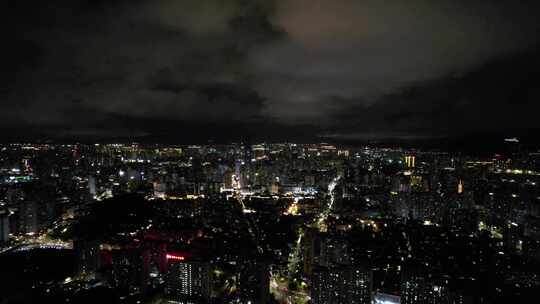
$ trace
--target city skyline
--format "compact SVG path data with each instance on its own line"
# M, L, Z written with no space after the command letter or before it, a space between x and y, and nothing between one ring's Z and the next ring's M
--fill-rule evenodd
M0 144L0 265L4 272L0 279L0 294L9 302L34 303L38 300L65 303L189 303L348 304L398 303L407 304L453 303L458 304L522 302L535 294L540 284L540 152L521 150L518 138L506 138L506 153L481 156L449 152L402 148L346 147L329 144L278 143L183 145L149 144Z
M0 304L64 303L159 304L486 304L533 303L540 289L540 91L540 0L65 0L18 0L1 2L0 105Z

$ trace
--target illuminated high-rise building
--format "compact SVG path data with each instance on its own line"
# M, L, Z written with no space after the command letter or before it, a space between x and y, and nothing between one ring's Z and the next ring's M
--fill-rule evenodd
M420 276L410 276L402 281L401 288L401 303L405 304L422 303L434 303L432 304L442 303L447 297L447 287L441 284L438 284L431 280Z
M208 303L210 298L210 265L206 262L194 261L183 255L177 254L167 254L168 266L168 271L166 276L165 291L167 298L175 303L190 304Z
M270 282L268 265L264 261L250 260L245 260L240 265L240 270L238 276L238 290L240 303L248 304L249 303L267 303L270 296L269 292Z
M27 200L19 202L19 222L18 220L19 225L18 229L20 233L26 233L24 234L32 233L36 233L39 229L39 206L37 201L31 200Z
M358 304L370 304L372 291L372 272L369 268L361 267L340 266L338 267L319 267L314 270L312 278L312 289L311 293L312 303L317 304L341 304L345 303Z
M253 156L254 158L259 159L264 158L266 155L266 148L264 144L258 144L260 145L256 145L252 146Z
M503 243L505 248L507 252L515 254L517 253L521 253L523 249L524 231L524 226L513 222L506 224L503 228Z
M91 174L88 178L88 188L89 192L92 197L95 197L97 193L96 188L96 177L92 175Z
M97 241L88 241L78 240L74 242L73 246L77 261L77 275L88 276L94 276L100 265L100 243Z
M462 294L451 289L448 279L434 278L428 274L414 273L410 273L404 272L401 284L401 304L411 304L415 303L436 304L444 303L455 304L460 304L469 303L469 299Z
M244 153L244 161L247 163L251 161L253 156L253 148L249 140L243 145Z
M10 228L9 216L9 212L8 212L4 210L0 211L0 243L6 242L9 238Z
M307 228L304 234L303 245L304 243L304 249L303 253L304 259L303 258L304 266L303 264L304 269L304 273L311 276L313 272L313 268L315 264L315 259L319 259L321 248L321 239L318 230L311 228Z
M241 173L242 162L241 160L237 160L235 163L235 170L233 184L234 188L240 189L243 185L242 180L242 171Z
M154 197L162 198L166 198L165 197L167 193L167 184L164 182L157 181L153 183L154 195Z
M410 168L414 168L415 166L415 156L410 155L406 155L408 156L405 156L405 161L406 167Z

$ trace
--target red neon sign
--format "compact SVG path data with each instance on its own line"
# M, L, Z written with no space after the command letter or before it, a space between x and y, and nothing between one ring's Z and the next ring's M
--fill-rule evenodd
M168 254L167 253L166 257L168 260L172 260L183 261L185 260L185 257L184 256Z

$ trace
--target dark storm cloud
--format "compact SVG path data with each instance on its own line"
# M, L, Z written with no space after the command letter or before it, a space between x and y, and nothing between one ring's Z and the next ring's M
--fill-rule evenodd
M84 3L60 1L33 9L28 17L25 5L14 9L20 15L11 17L20 38L37 45L37 50L32 54L37 64L30 67L24 64L29 58L15 54L21 46L12 44L15 61L21 62L20 66L14 67L16 80L5 92L7 102L2 104L5 115L30 125L53 125L65 123L69 126L77 126L66 113L79 111L98 124L112 113L136 117L184 120L250 120L260 115L261 97L249 87L249 78L244 62L245 53L256 43L261 44L279 34L271 28L264 15L267 6L253 2L243 6L241 1L170 1L157 1L116 2L88 5ZM184 88L172 91L164 89L167 85ZM71 101L75 99L80 101L75 105Z
M529 90L523 86L535 87L533 83L496 81L508 98L493 98L492 88L477 80L492 74L505 75L516 61L499 59L516 56L536 46L538 8L532 1L440 1L265 0L211 0L59 1L22 1L4 6L6 25L3 86L0 107L1 126L12 128L16 124L71 136L90 134L123 136L162 134L179 129L203 136L226 136L257 129L262 136L275 137L282 132L303 136L318 134L336 137L443 136L454 132L486 128L497 130L501 125L482 118L480 124L475 118L486 106L496 110L492 116L507 123L514 121L503 115L509 111L515 92ZM526 102L517 106L516 114L528 114L536 105ZM537 124L531 120L520 120L515 127L526 128ZM526 63L518 65L520 69L530 68ZM479 72L490 65L490 73Z
M275 94L276 103L302 106L311 102L316 104L324 100L328 103L351 100L364 103L376 102L381 96L422 81L438 78L454 73L462 73L499 56L529 47L533 43L538 27L535 16L526 5L508 8L504 5L485 1L358 1L292 0L281 2L272 22L288 33L288 39L278 40L260 49L254 56L253 61L261 75L260 89ZM329 115L328 108L342 108L328 105L305 111L308 117ZM273 114L277 117L288 117L288 108L284 106L273 107ZM294 94L281 95L279 87L289 88L292 81L297 85ZM321 113L314 113L319 108Z
M495 132L502 136L531 133L536 132L539 127L537 116L539 109L540 90L536 83L540 76L540 52L534 51L509 55L482 65L465 74L439 78L420 83L380 98L377 103L364 105L358 104L343 108L334 116L334 120L346 122L333 128L337 132L323 134L328 138L353 139L372 139L388 137L411 139L417 138L436 137L443 135L454 136L476 134L491 134Z

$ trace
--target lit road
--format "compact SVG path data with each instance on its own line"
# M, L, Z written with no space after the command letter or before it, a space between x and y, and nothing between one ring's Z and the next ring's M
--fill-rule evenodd
M53 249L57 250L68 249L73 249L73 248L71 244L63 243L57 242L59 243L54 243L50 242L52 243L34 243L17 245L12 247L7 248L1 251L0 253L17 252L28 251L36 249Z
M335 195L334 191L341 177L338 175L329 183L328 187L328 191L330 198L327 207L320 213L315 222L318 228L325 222L328 216L331 212L335 201ZM295 247L289 256L289 263L288 267L289 273L289 279L293 275L298 265L301 261L301 248L302 250L301 242L304 235L304 230L299 228L298 237L296 242Z
M287 271L288 271L286 280L280 280L278 275L273 274L271 280L271 292L275 295L276 299L282 303L306 303L309 299L309 294L306 292L288 290L288 282L294 278L299 265L302 261L302 239L304 235L304 230L299 228L298 236L293 249L289 255ZM338 175L328 184L328 193L330 197L327 205L314 220L313 225L320 229L325 222L334 207L335 197L335 193L334 191L342 176Z
M253 224L249 218L247 218L246 211L247 209L243 201L243 197L239 189L236 192L236 197L241 206L243 213L243 217L246 222L249 233L252 239L256 245L259 253L262 254L264 253L263 248L259 245L259 241L258 238L253 230L257 230L257 227Z
M321 212L315 224L320 228L320 225L324 223L328 217L328 216L331 212L333 208L335 200L335 194L334 190L342 176L339 175L336 177L329 183L328 188L328 193L330 196L329 202L326 209L322 211Z

